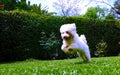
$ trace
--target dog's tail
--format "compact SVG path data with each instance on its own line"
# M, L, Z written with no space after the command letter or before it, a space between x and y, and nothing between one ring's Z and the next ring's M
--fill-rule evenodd
M84 43L88 43L87 42L85 35L82 35L81 34L80 39L82 39Z

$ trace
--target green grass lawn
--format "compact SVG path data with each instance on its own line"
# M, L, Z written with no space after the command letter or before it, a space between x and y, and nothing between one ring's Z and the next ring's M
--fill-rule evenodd
M43 61L41 60L25 61L19 62L5 63L1 63L0 66L0 75L120 75L120 56L116 57L106 57L96 58L92 58L92 61L90 63L86 63L82 62L82 59L76 58L72 59L56 60Z

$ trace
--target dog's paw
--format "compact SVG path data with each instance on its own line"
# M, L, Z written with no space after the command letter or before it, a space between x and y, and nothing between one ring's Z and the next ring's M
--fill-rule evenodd
M73 49L72 48L68 48L68 51L73 51Z

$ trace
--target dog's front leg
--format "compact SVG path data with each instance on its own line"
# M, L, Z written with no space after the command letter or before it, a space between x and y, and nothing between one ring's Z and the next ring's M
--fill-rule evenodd
M67 45L62 45L61 48L61 50L65 50L66 46Z
M72 49L67 45L62 45L61 47L62 51L65 51L63 52L67 53L70 52L68 51Z

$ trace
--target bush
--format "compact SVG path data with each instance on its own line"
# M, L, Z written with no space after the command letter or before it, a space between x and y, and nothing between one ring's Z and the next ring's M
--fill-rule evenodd
M50 33L57 33L54 35L59 41L60 39L60 35L59 33L57 24L61 25L59 21L61 20L62 22L62 18L61 17L57 17L55 18L51 16L40 16L35 14L24 12L18 13L20 12L2 12L1 10L0 15L0 32L1 30L0 37L1 35L0 40L1 43L0 48L0 61L4 61L19 60L23 60L31 58L42 59L51 59L51 54L48 53L48 51L51 51L51 50L47 49L47 52L43 49L45 49L45 47L40 46L40 40L43 35L42 36L41 32L45 32L45 35L48 37L44 39L51 38ZM56 50L55 47L59 48L59 53L62 53L60 49L60 45L56 44L57 45L51 48L52 50L53 51L53 49ZM57 58L63 58L64 56L64 55L62 57L60 56ZM51 20L49 19L54 18ZM46 42L45 40L44 42ZM53 52L50 52L51 53Z
M39 42L41 47L42 47L43 51L41 50L43 53L40 53L40 55L43 59L44 56L45 58L57 59L59 54L58 55L59 51L60 40L58 39L57 38L54 33L50 33L49 37L45 35L47 34L45 32L41 32L42 37L41 37ZM49 57L45 57L47 56L49 56Z
M5 11L7 12L1 11L0 12L0 43L0 61L19 60L25 60L30 58L41 59L52 59L52 54L53 56L57 53L55 52L58 51L58 55L57 59L66 58L66 56L61 50L61 46L62 42L60 34L59 29L62 24L69 23L76 23L77 29L78 34L85 34L86 37L88 41L88 45L90 46L91 54L93 56L95 56L96 51L101 50L95 47L102 41L103 39L107 46L104 52L104 56L117 55L120 53L119 48L120 50L120 47L118 43L120 40L120 21L106 20L92 19L88 18L76 17L67 17L51 16L47 16L41 15L41 16L36 14L25 12L11 12Z
M105 54L105 51L107 47L106 41L105 43L104 40L101 40L96 46L97 51L96 49L95 54L95 56L99 57L102 56L102 58Z

